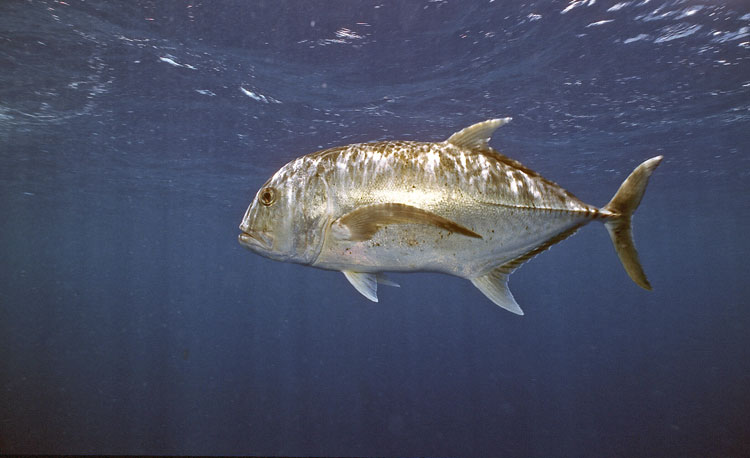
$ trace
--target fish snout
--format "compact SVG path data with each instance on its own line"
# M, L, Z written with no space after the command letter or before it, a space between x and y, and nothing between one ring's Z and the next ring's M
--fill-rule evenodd
M254 231L244 225L240 225L241 232L238 237L238 240L240 244L250 249L255 250L259 249L263 251L271 251L273 247L273 237L267 233L258 231Z

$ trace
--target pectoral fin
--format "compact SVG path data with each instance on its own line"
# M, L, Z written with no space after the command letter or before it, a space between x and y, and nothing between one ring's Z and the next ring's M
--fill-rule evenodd
M471 279L472 283L487 297L495 304L517 315L524 315L522 310L515 300L508 287L508 277L511 271L501 266L483 276Z
M385 203L365 206L348 213L332 223L333 232L337 238L354 241L363 241L371 239L381 227L392 224L418 224L431 225L452 232L475 238L483 238L478 234L455 222L433 213L410 205L395 203Z

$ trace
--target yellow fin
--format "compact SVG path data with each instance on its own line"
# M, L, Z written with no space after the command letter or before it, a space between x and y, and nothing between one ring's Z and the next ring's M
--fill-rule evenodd
M383 226L391 224L418 224L431 225L452 232L475 238L483 238L478 234L455 222L428 211L404 204L392 203L369 205L355 210L341 217L332 224L333 233L339 238L354 241L362 241L369 240Z

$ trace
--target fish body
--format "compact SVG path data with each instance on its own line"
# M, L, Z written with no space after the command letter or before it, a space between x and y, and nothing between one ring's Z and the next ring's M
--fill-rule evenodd
M456 133L443 142L388 141L355 144L328 149L297 158L284 166L264 184L249 207L240 226L240 243L255 252L277 260L296 262L324 269L342 271L357 290L370 299L377 301L377 282L391 284L381 273L391 271L430 271L446 273L470 280L493 302L517 314L523 313L507 287L508 276L525 261L575 232L578 228L595 219L605 222L626 270L641 287L650 288L638 261L630 234L630 217L640 201L649 176L662 158L658 157L645 162L634 171L610 204L601 209L583 202L556 184L491 148L488 142L495 129L511 120L502 117L476 124Z

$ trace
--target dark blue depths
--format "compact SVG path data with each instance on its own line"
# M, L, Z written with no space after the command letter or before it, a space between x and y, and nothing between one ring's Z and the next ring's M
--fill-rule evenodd
M748 308L748 142L750 98L750 10L744 2L650 1L497 2L431 1L376 2L8 1L0 3L0 432L0 452L354 455L663 456L750 455L750 312ZM635 237L654 292L641 291L623 273L602 227L594 223L524 266L511 277L510 286L527 315L517 317L491 304L466 281L437 274L394 274L402 288L382 288L378 305L365 300L337 273L270 261L243 250L236 242L239 220L258 187L287 160L320 148L359 141L400 138L438 141L469 124L496 116L514 116L514 122L498 131L492 145L593 204L604 205L633 166L656 153L665 156L635 217Z

